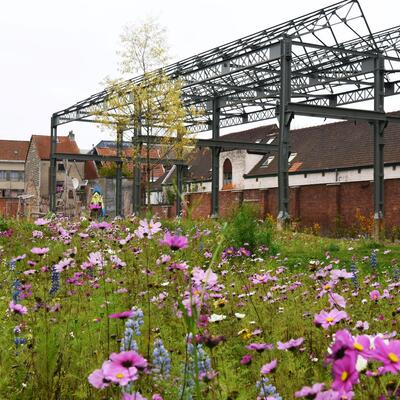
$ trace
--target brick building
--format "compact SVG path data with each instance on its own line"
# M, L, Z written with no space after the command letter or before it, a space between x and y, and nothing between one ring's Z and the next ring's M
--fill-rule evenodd
M29 143L28 141L0 140L0 215L10 216L14 216L18 209L18 200L17 196L21 195L24 191L24 165Z
M342 229L349 229L357 224L357 214L371 219L373 208L373 135L371 126L366 123L356 123L347 121L294 130L290 134L289 176L291 217L303 226L311 226L317 224L326 232ZM251 202L259 207L261 216L277 214L277 154L271 153L264 156L248 154L245 150L220 152L220 160L219 207L221 216L229 215L236 206L243 202ZM391 230L400 224L400 141L400 127L390 123L385 131L385 212L387 229ZM207 217L211 214L211 155L208 149L195 150L189 160L189 166L185 181L186 198L189 205L194 207L192 216ZM224 140L250 141L277 144L278 128L274 125L269 125L222 136ZM171 184L171 176L160 177L158 184L154 189L166 191ZM167 213L159 207L158 211L164 215ZM173 209L167 211L171 215L175 214Z
M36 213L46 213L49 208L49 190L50 168L50 136L42 135L32 135L27 152L25 164L25 193L33 196L34 209ZM78 182L80 186L85 186L88 179L94 179L98 176L93 162L88 162L58 161L56 174L57 178L57 204L60 211L64 211L68 208L71 213L78 208L86 205L88 194L85 188L81 188L76 199L76 192L73 187L74 181ZM75 135L71 132L66 136L58 136L57 149L58 152L74 154L80 154L80 150L75 140Z
M24 191L24 176L25 160L29 144L29 141L0 140L0 198L14 198L23 193Z

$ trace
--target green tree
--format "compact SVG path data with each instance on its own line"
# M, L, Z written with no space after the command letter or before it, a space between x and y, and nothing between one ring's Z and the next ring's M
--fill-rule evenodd
M180 79L172 79L166 75L162 68L168 60L167 50L168 48L164 29L153 19L148 19L142 23L124 27L121 37L120 64L120 70L123 75L130 74L140 74L139 78L127 80L119 79L115 80L107 79L106 83L108 94L104 107L95 111L99 122L114 129L123 130L125 139L130 140L139 133L145 146L146 164L145 174L146 182L147 201L150 205L150 190L152 165L150 161L151 150L155 145L159 149L160 158L171 156L182 160L193 145L193 140L186 128L185 122L189 113L196 113L184 107L182 100L182 85ZM136 145L135 150L128 156L134 159L142 153L142 145ZM159 136L161 143L156 145L149 139L153 136Z

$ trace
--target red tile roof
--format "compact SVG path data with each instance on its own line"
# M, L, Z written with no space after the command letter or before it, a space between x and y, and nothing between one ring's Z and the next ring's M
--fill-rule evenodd
M31 141L35 144L38 152L39 158L42 160L50 160L50 136L42 135L32 135ZM73 154L80 154L79 148L75 140L73 140L68 136L58 136L57 140L58 139L56 151L59 152Z
M29 141L5 140L0 140L0 160L17 161L25 161L29 145Z
M86 161L84 167L84 179L90 180L94 180L98 178L99 177L98 174L96 166L94 162L95 161Z
M96 147L95 150L98 155L105 156L116 156L116 149L107 147ZM152 164L151 166L152 172L152 176L157 179L164 174L165 170L162 164ZM162 159L162 155L160 150L156 148L150 148L150 158ZM133 153L133 149L123 149L123 156L127 158L132 157ZM141 156L146 158L146 149L142 148ZM131 171L133 168L133 162L129 161L128 163L128 167ZM102 163L103 165L106 163Z

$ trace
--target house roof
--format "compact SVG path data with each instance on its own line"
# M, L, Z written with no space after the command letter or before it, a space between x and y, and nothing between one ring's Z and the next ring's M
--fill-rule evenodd
M108 147L95 147L94 150L98 155L105 156L116 156L117 152L116 148ZM164 174L165 170L162 164L151 164L152 174L155 178L158 178ZM157 148L151 148L149 154L151 158L162 159L161 151ZM127 158L134 156L134 149L130 148L124 148L122 152L123 156ZM145 148L142 148L141 153L141 157L146 157L147 153ZM128 160L128 168L133 168L133 162ZM107 162L102 162L103 165L107 164Z
M25 161L29 145L29 141L5 140L0 140L0 160L5 161Z
M96 166L94 162L95 161L86 161L84 165L84 179L90 180L94 180L98 178L99 177L98 174Z
M211 152L209 148L197 148L189 154L186 161L189 166L185 176L185 181L203 182L211 180ZM256 142L267 142L271 137L274 138L278 129L278 128L275 124L253 128L243 131L234 132L226 135L221 135L221 139L229 141L238 141L255 143ZM161 184L171 184L175 174L171 174L168 178L166 174L161 177L159 181L155 182L154 190L161 188Z
M32 135L31 142L34 143L38 152L38 155L41 160L50 160L50 147L51 137L46 135ZM72 154L80 154L80 151L76 141L72 139L68 136L57 136L57 152L67 153Z
M327 170L344 169L351 169L363 167L369 167L373 165L373 147L374 139L372 126L365 122L358 122L346 121L299 129L291 131L290 136L291 153L297 153L290 164L289 172L297 173ZM390 122L385 130L384 135L384 162L387 164L400 163L400 126ZM276 175L278 167L278 159L277 154L271 153L263 157L252 170L247 173L246 177L253 177L265 175ZM267 158L274 155L274 159L267 165L263 165Z

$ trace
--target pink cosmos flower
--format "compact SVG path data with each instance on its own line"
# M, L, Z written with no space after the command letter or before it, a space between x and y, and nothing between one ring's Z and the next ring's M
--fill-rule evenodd
M122 397L122 400L146 400L148 399L144 397L138 392L136 392L132 394L124 393ZM153 397L154 399L154 396Z
M251 344L246 346L246 349L250 350L254 350L260 353L264 351L265 350L272 350L274 346L272 345L274 344L264 343L251 343Z
M41 226L49 224L52 221L42 218L37 218L39 219L35 220L34 224L38 226Z
M106 379L121 386L125 386L129 383L133 381L138 379L138 370L134 367L126 368L119 364L120 363L115 363L111 361L105 361L102 366L102 371L105 378Z
M156 261L156 263L157 265L166 264L171 260L171 256L167 255L161 255Z
M329 302L332 308L338 306L342 308L345 308L346 306L346 302L343 296L340 295L336 293L329 293L328 296Z
M284 343L279 341L277 343L277 348L280 350L290 350L298 347L302 345L304 341L304 338L302 337L297 339L292 339L287 342Z
M347 392L351 390L354 384L358 382L359 376L355 366L356 362L356 355L353 353L349 353L339 360L335 361L332 368L333 376L334 380L332 384L332 389L339 391Z
M353 399L354 393L355 392L339 392L331 389L326 391L320 392L316 395L315 400L349 400Z
M218 277L211 269L207 269L206 271L198 267L194 267L192 271L192 280L195 285L206 285L207 288L211 288L217 284Z
M163 245L169 246L171 250L175 251L179 249L187 248L188 246L188 238L185 236L181 236L169 233L168 231L164 236L162 240L160 240L160 244Z
M24 275L32 275L37 272L36 271L35 269L34 269L30 269L23 272Z
M341 279L351 279L353 276L353 274L349 272L348 273L345 269L339 270L340 269L335 269L330 272L330 276L333 281L337 281Z
M147 366L147 360L143 357L134 351L123 351L119 353L111 353L110 359L113 363L121 366L128 369L134 367L138 370L144 370Z
M112 229L112 224L109 223L105 221L103 221L98 223L93 221L89 227L89 228L94 229L107 230Z
M316 383L311 387L305 386L300 390L296 392L295 393L295 397L298 398L304 398L302 397L309 398L313 398L324 389L324 383Z
M145 219L144 219L139 222L139 226L135 231L135 235L139 238L141 239L145 237L150 238L156 233L157 233L162 230L161 229L161 223L156 221L156 224L152 218L149 222Z
M159 394L155 394L152 396L152 400L163 400L162 396Z
M27 314L28 310L27 307L24 306L20 304L14 303L12 300L9 304L9 310L15 314L17 314L22 315Z
M400 370L400 340L393 340L386 344L382 338L377 337L374 341L375 349L371 353L371 358L372 358L383 363L383 365L380 369L381 373L391 372L389 373L397 374Z
M240 361L240 364L243 365L247 365L251 364L252 360L252 356L249 354L245 354L247 355L244 355Z
M319 313L321 314L316 314L314 318L314 323L318 326L322 326L323 329L327 329L342 320L348 318L348 317L347 313L343 311L339 311L335 308L328 312L324 311L324 310Z
M102 369L97 369L90 374L88 378L89 383L94 387L98 389L103 389L109 385L111 381L105 378Z
M38 255L42 256L43 255L47 253L48 253L49 249L50 248L43 248L33 247L31 250L32 253Z
M60 273L68 269L69 267L73 262L74 261L73 258L65 258L61 260L56 264L54 266L55 271Z
M268 363L263 365L260 371L261 374L268 374L275 370L277 366L277 360L275 359Z
M128 310L128 311L119 312L119 313L110 314L108 317L111 319L126 319L131 318L134 316L134 312L132 310Z
M269 273L264 273L266 274L255 274L249 278L254 284L265 284L271 281L276 281L277 279L276 277L272 277Z
M370 295L370 299L374 301L378 301L379 300L381 296L380 297L380 292L378 290L375 290L371 291L369 295Z

